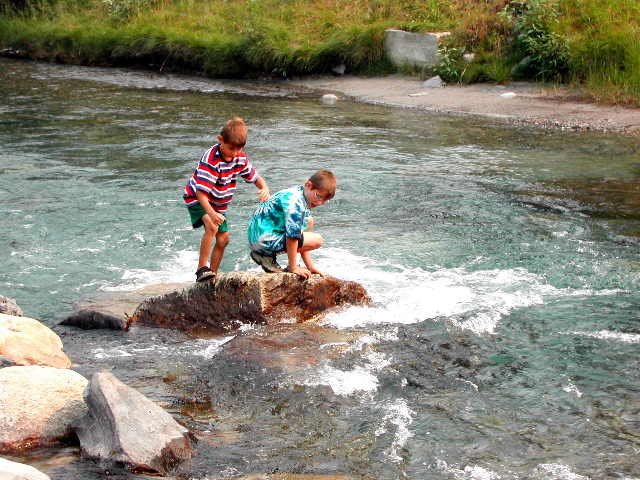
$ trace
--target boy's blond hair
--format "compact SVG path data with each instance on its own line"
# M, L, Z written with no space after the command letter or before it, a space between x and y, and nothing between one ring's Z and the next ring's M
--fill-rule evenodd
M243 119L238 117L233 117L226 122L220 134L224 142L241 148L246 145L247 135L247 128Z
M335 194L336 186L336 179L334 175L331 171L323 169L317 172L310 177L309 181L314 189L321 191L325 194L325 200L329 200L333 198Z

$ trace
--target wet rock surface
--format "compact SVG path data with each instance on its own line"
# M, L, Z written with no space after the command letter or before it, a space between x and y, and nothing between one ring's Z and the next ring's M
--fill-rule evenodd
M10 451L42 445L52 444L70 438L73 432L72 423L86 413L86 406L83 400L83 391L87 383L86 379L74 371L44 366L17 366L0 369L0 451Z
M330 309L341 305L368 304L370 300L364 288L359 284L330 277L324 278L317 274L306 280L294 274L257 274L249 272L231 272L219 275L214 281L190 284L181 291L176 291L157 297L147 299L139 305L132 317L133 322L149 326L158 326L193 332L210 330L217 331L233 330L244 324L272 324L310 321L319 318Z
M85 309L68 317L60 323L60 325L78 327L86 330L93 329L98 329L121 330L128 331L130 327L131 322L129 318L123 318L93 310L89 310Z
M171 416L160 407L132 388L122 383L113 374L106 372L99 372L93 376L84 393L84 398L89 410L87 414L74 423L74 428L80 440L83 456L95 458L106 464L122 464L136 471L168 473L182 461L192 456L192 448L187 429L178 424Z

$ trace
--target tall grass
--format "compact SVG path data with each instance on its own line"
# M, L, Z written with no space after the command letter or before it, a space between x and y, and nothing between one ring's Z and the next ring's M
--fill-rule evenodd
M466 82L505 82L518 78L562 81L586 89L593 97L603 101L640 105L640 0L401 0L0 0L0 47L7 54L62 62L103 65L125 65L186 71L219 77L274 75L284 76L329 72L337 65L344 64L349 72L363 74L385 74L396 70L383 55L382 35L386 28L397 28L415 32L452 31L446 47L460 53L446 65L452 80ZM534 19L545 18L543 29L532 33L523 12L533 9ZM467 64L461 57L465 53L475 53L475 61ZM525 69L522 62L528 58L530 63Z

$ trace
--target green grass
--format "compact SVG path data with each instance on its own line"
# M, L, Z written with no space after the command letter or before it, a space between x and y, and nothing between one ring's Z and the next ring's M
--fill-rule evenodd
M350 73L376 75L408 70L394 68L383 54L382 42L384 29L395 28L418 32L451 31L446 48L458 53L426 74L441 72L448 81L504 83L516 79L531 79L566 83L577 87L599 101L640 106L640 0L522 0L515 2L507 0L99 0L0 0L0 49L29 58L78 64L130 66L196 73L217 77L255 77L265 75L286 76L330 72L334 66L344 63ZM476 61L469 63L461 58L463 52L474 52ZM529 64L520 63L527 57Z

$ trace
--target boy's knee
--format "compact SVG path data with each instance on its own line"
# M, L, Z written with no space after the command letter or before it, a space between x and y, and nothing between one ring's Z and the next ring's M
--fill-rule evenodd
M307 243L307 239L309 240L308 245L309 250L314 250L319 248L323 246L324 240L322 235L314 232L313 234L309 234L305 235L305 243Z
M227 235L220 235L216 237L216 246L220 248L226 248L230 241L229 236Z

